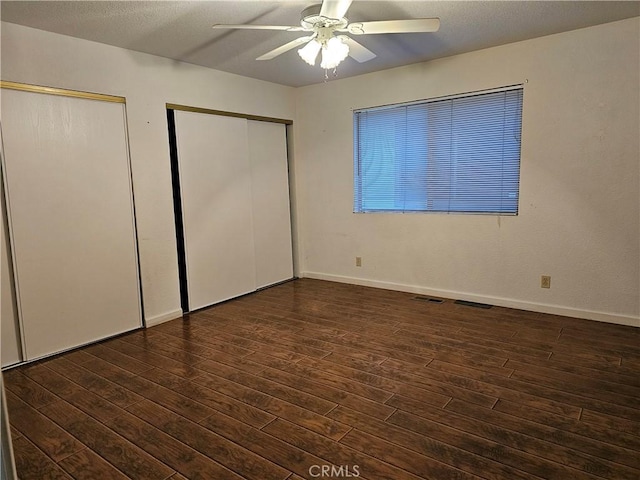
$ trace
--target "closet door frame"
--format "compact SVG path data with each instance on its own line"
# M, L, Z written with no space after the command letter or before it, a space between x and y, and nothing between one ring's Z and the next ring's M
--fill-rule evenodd
M1 80L0 89L14 90L41 94L122 104L123 110L124 144L126 155L126 163L128 182L129 200L132 218L132 229L133 253L135 261L135 269L138 324L133 328L126 331L133 331L146 326L144 314L137 220L136 216L134 187L133 183L126 104L126 97L90 92ZM17 313L19 329L18 339L21 349L21 362L10 366L15 366L31 362L100 341L110 337L120 335L126 332L117 332L102 338L66 348L62 350L31 358L27 358L27 349L23 315L20 303L20 291L17 277L17 265L15 256L11 255L9 261L13 271L12 286L13 293L17 300ZM6 204L6 220L9 226L9 243L12 249L15 242L12 226L10 202L5 164L6 160L3 153L2 158L2 179Z
M291 230L291 251L293 278L295 278L296 266L294 251L295 243L293 228L293 207L291 203L290 154L289 144L290 146L289 129L293 124L293 120L280 118L203 108L171 103L166 103L170 150L174 204L174 214L175 220L181 306L184 314L198 310L198 308L190 310L189 305L187 265L181 192L180 175L180 167L178 157L178 150L175 121L175 111L180 111L239 118L254 121L282 124L285 126L285 136L289 210L289 223Z

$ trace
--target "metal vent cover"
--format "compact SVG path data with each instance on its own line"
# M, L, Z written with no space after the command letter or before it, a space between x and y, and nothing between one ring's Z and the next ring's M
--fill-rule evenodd
M445 302L443 301L445 300L436 298L423 296L417 296L413 297L413 300L425 301L424 302L440 304Z
M489 309L493 307L493 305L463 300L455 300L455 304L467 306L476 308Z

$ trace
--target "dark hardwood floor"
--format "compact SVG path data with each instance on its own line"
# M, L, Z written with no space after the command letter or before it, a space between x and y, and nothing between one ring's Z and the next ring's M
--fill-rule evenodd
M640 329L496 307L488 309L418 300L411 294L306 279L290 282L142 331L129 334L4 373L17 467L21 479L208 479L292 480L324 478L402 479L479 479L638 480L640 476Z

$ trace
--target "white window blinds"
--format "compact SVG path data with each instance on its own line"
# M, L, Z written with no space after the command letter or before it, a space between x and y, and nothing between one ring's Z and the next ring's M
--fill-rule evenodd
M440 212L502 214L517 214L518 202L522 105L522 86L501 89L421 102L358 110L354 112L354 212Z

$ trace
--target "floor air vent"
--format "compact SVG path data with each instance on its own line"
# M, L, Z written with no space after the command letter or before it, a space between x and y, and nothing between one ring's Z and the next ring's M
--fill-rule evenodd
M436 298L427 297L423 296L417 296L412 299L431 303L435 303L440 304L444 302L444 300Z
M455 304L484 309L488 309L492 308L493 305L474 302L470 301L460 300L455 300Z

